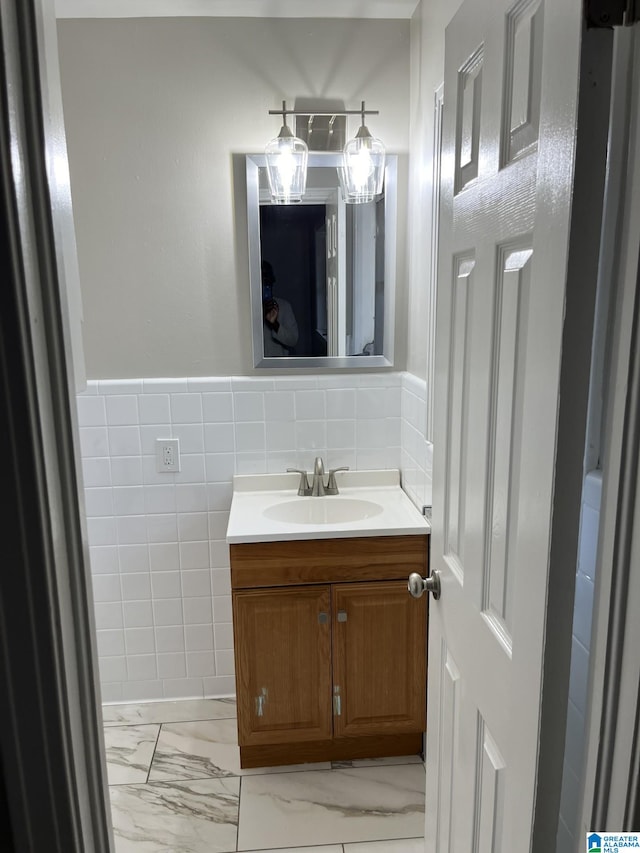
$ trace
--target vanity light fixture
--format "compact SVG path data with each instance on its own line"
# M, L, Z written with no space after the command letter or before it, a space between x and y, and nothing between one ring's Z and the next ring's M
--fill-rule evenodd
M301 201L306 188L308 151L308 147L305 142L294 135L287 124L287 115L293 112L286 109L286 101L283 101L282 111L269 111L269 114L281 114L283 118L283 125L278 136L270 141L265 148L268 178L272 200L274 204L293 204Z
M354 138L345 144L343 155L343 168L341 174L343 197L345 202L354 204L370 202L382 192L384 176L386 154L384 144L378 139L373 137L365 123L365 103L363 100L360 112L362 120L362 124Z
M283 115L283 125L279 135L268 143L265 149L269 186L273 204L290 204L300 202L305 192L308 151L307 143L294 135L287 124L287 115L301 116L331 116L334 120L337 116L360 115L363 122L355 137L346 144L343 151L343 165L337 169L343 198L346 203L355 204L370 202L383 191L386 153L382 142L372 136L365 123L365 115L378 115L380 111L366 110L364 100L360 110L330 111L288 110L284 100L281 110L270 110L269 115Z

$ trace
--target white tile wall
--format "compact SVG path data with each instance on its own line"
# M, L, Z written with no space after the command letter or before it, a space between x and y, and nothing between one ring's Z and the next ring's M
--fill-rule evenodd
M413 375L404 373L400 390L401 467L403 488L419 508L432 505L432 487L433 445L425 439L426 421L426 383ZM398 392L394 392L394 403Z
M130 701L230 694L234 692L233 643L228 549L225 539L234 473L279 472L290 466L311 469L315 455L323 455L326 465L359 468L402 467L404 488L419 507L430 502L431 451L424 439L426 384L410 375L392 372L366 375L152 379L90 382L86 391L77 397L103 701ZM155 439L168 437L180 438L181 472L173 474L156 473Z

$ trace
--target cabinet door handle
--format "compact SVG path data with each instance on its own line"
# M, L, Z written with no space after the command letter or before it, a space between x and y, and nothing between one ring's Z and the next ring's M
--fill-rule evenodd
M344 610L339 610L337 614L337 621L340 622L346 622L347 620L347 612Z
M334 689L333 704L334 712L334 716L341 716L341 703L340 686L335 686Z
M255 710L256 716L260 717L264 716L264 711L267 699L268 693L267 688L263 687L260 694L255 697Z
M328 623L328 613L324 612L320 612L318 615L318 620L319 624L323 625Z

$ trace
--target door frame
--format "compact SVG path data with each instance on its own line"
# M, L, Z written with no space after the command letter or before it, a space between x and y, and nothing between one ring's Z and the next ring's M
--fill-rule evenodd
M613 174L614 187L607 212L613 224L606 249L612 254L610 339L611 347L604 373L605 403L602 449L603 493L598 548L589 679L586 752L584 762L582 800L576 838L591 831L638 831L640 812L640 662L634 653L640 642L640 627L635 616L640 610L640 576L630 568L640 564L640 82L640 25L616 30L613 70L614 85L611 124L612 144L617 145L621 174Z
M0 432L5 438L8 453L3 472L5 498L2 518L3 570L0 574L0 676L4 697L0 705L0 786L3 850L63 852L85 850L106 853L113 848L97 672L97 653L81 482L75 463L80 457L76 417L68 282L61 256L60 234L68 224L60 219L69 212L52 168L51 154L67 156L58 134L63 125L47 89L57 28L51 0L4 0L0 8L0 170L0 254L4 283L0 327Z

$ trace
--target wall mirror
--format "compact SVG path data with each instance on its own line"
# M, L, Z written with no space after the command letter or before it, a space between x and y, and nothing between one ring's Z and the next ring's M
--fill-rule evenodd
M271 204L264 155L246 155L248 237L254 366L261 368L355 369L393 365L397 205L397 155L387 155L383 196L368 204L345 204L340 194L338 171L342 157L336 153L309 153L307 187L302 203L291 205ZM268 321L271 299L278 303L278 329L275 339ZM293 331L288 337L287 324Z

